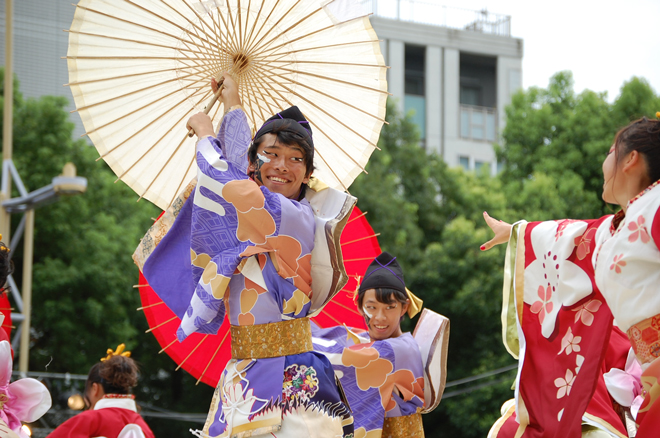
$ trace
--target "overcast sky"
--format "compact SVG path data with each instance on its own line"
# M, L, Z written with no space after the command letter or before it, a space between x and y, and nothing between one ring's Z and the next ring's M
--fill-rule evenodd
M562 69L573 71L576 92L588 89L601 92L607 91L610 103L617 96L623 83L634 76L644 77L648 80L656 93L660 93L660 0L554 0L550 1L528 0L419 0L447 6L479 10L485 8L490 12L511 16L511 32L513 37L522 38L524 46L523 69L523 84L525 88L532 86L546 87L551 76Z

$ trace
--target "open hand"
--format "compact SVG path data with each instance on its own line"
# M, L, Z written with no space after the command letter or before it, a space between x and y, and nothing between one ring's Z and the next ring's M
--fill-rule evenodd
M482 250L487 250L491 248L496 245L508 242L510 236L512 225L508 223L493 218L489 216L487 212L484 211L483 214L485 220L487 224L495 234L495 235L492 239L485 243L479 248Z

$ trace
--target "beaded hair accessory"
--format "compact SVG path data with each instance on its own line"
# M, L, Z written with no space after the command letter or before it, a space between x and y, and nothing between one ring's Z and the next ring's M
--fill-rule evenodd
M3 244L0 243L0 251L7 252L7 253L11 250ZM0 242L2 239L2 234L0 234Z
M111 348L107 349L107 356L104 358L100 358L101 362L103 362L110 359L114 356L119 356L130 357L131 353L130 351L124 351L125 349L125 344L123 343L118 345L116 351L113 351Z
M113 394L107 394L103 395L104 400L105 399L130 399L134 400L136 395L132 394L117 394L111 393Z

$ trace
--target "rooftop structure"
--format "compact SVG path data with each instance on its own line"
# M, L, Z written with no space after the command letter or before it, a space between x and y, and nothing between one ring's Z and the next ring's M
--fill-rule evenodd
M510 28L511 16L491 13L485 9L476 11L468 9L450 7L430 2L414 0L360 0L361 5L375 16L389 19L442 27L479 32L496 35L510 37Z
M361 5L372 13L371 22L381 41L381 48L387 64L391 67L388 73L388 87L401 111L414 111L413 119L419 127L423 144L428 151L440 154L450 166L461 166L469 170L479 170L486 165L493 175L498 167L492 146L504 126L504 109L511 99L511 95L521 87L523 46L521 39L511 37L511 16L494 14L485 10L477 11L447 7L436 3L414 0L362 0Z

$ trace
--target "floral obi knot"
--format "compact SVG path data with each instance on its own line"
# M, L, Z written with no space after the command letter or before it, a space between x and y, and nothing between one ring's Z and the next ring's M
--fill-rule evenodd
M266 324L243 326L230 326L232 354L232 359L260 359L293 355L313 351L311 328L309 318L299 318L290 320Z
M424 433L421 415L421 413L416 413L411 415L394 417L385 417L383 427L382 438L424 438Z
M651 362L660 356L660 313L658 315L648 318L630 327L627 332L629 338L633 349L639 361L643 364Z

